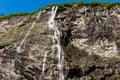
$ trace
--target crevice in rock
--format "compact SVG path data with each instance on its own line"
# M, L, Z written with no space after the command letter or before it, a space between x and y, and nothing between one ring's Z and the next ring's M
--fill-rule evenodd
M61 44L64 46L68 45L70 37L71 37L71 30L69 29L65 32L63 32L63 34L61 38Z
M34 80L34 78L30 75L27 74L23 72L22 74L26 79L30 80Z
M73 69L69 69L69 71L67 75L68 76L66 77L71 79L75 77L77 78L81 78L83 76L83 72L82 69L78 68L71 68Z
M2 49L6 47L7 45L8 47L7 43L6 45L0 45L0 49Z
M86 72L85 70L85 74L90 74L92 72L96 70L96 66L94 65L90 67L89 68Z

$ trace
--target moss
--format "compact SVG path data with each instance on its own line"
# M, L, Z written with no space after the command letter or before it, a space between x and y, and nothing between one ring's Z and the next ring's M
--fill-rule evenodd
M32 17L32 16L31 14L28 18L23 21L24 25L26 23L29 23L31 21Z
M9 45L13 43L12 40L11 36L15 34L14 33L12 29L0 35L1 36L0 39L0 46L2 46ZM9 39L8 40L8 38L9 38Z
M0 46L3 46L13 44L13 42L9 40L7 41L6 41L1 38L0 39Z
M90 74L94 79L96 77L94 72L91 72Z
M20 34L23 30L22 29L12 30L13 29L9 30L5 35L4 33L4 36L9 37L11 36Z
M90 79L86 76L85 75L85 80L89 80Z
M23 23L27 23L31 20L28 19L26 20L24 20Z
M15 35L17 35L21 33L22 33L23 30L22 29L18 29L15 31Z
M117 40L116 43L117 47L120 48L120 40Z
M32 27L32 32L34 32L40 28L36 25L34 25L33 29Z
M78 12L78 7L74 7L73 10L76 12Z
M57 62L57 60L53 58L47 57L46 58L46 64L56 64ZM43 58L44 58L44 57L43 56Z
M101 62L103 63L107 63L108 61L108 59L106 58L101 58Z
M101 58L100 62L104 63L108 63L110 61L114 61L118 60L118 57L112 56L114 57L109 57Z
M10 30L4 35L9 36L13 35L14 31L12 30Z
M39 40L39 38L38 37L34 35L30 35L30 37L29 35L27 39L29 43L33 43Z
M54 61L53 60L52 58L46 58L46 62L50 63Z

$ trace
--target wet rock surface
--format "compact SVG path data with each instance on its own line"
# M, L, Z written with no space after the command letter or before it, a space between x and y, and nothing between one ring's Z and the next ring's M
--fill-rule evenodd
M120 52L120 7L119 5L111 7L110 9L104 8L106 7L97 6L93 7L87 6L82 6L76 5L78 6L66 7L63 8L59 7L58 8L57 14L55 18L55 22L59 29L61 34L61 46L64 52L65 58L64 64L64 69L65 80L119 80L120 78L120 56L119 58ZM6 19L0 20L0 79L3 80L38 80L42 77L42 70L43 58L45 53L48 52L46 63L45 77L41 79L44 80L49 80L50 76L55 77L51 80L56 80L58 75L56 75L57 71L57 63L56 54L51 54L52 50L51 47L53 43L51 37L50 37L53 33L53 31L48 29L48 22L50 14L51 8L48 6L45 10L41 11L41 15L34 27L31 31L29 35L26 39L24 44L22 46L22 53L17 53L16 49L20 44L20 43L25 36L30 27L36 18L36 16L39 14L37 13L31 16L19 16L11 17L10 19ZM50 74L51 70L53 70L53 74L51 76Z

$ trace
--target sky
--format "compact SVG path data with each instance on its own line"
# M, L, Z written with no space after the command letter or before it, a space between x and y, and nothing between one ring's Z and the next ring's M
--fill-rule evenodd
M9 14L17 12L28 12L35 11L40 8L52 3L56 3L69 2L77 2L81 0L0 0L0 14ZM120 2L120 0L100 0L98 1L105 2L103 1L110 2L114 2L112 1L116 2ZM92 0L84 0L84 2L90 2L94 0Z

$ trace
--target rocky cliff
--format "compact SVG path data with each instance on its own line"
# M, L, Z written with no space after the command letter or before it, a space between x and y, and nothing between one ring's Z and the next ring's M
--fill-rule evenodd
M63 67L64 65L63 71L64 69L65 80L69 80L67 79L74 80L120 80L120 5L115 5L110 8L99 6L88 6L75 4L71 6L58 7L57 13L55 17L55 23L59 30L61 35L60 38L61 42L61 46L64 52L64 62ZM40 80L42 80L49 80L49 77L52 76L52 80L58 80L57 77L57 67L56 69L57 63L56 54L52 55L51 54L51 47L53 43L51 38L50 35L54 33L48 27L48 21L50 17L49 17L51 13L51 7L46 7L44 10L40 11L40 16L38 20L37 21L35 17L39 14L38 12L32 15L18 16L13 16L8 18L0 19L0 79L3 80L39 80L41 79L43 61L44 55L47 51L48 52L47 59L46 57L46 62L45 77ZM35 19L36 23L31 30L29 35L26 37L25 42L21 46L22 50L21 54L17 52L17 47L19 46L29 30ZM53 74L51 75L50 74L51 69Z

